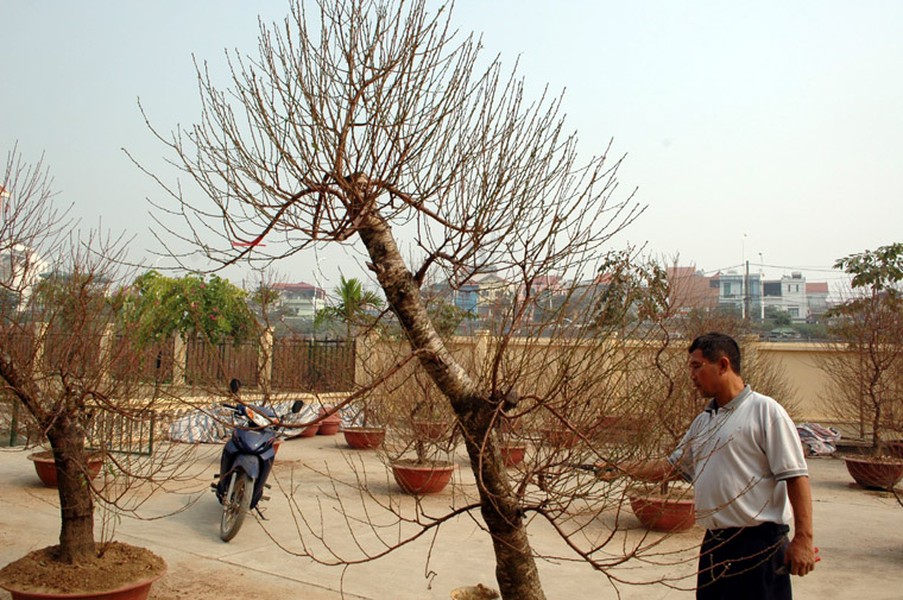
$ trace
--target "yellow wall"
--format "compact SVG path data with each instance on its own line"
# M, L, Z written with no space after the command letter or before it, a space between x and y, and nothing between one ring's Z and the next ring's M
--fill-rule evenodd
M784 370L784 374L795 388L796 418L797 422L814 422L824 424L832 422L832 418L829 412L826 399L832 393L826 373L819 367L819 357L829 352L840 351L837 347L823 344L788 342L757 342L757 348L763 359L774 361ZM754 387L755 382L750 382Z

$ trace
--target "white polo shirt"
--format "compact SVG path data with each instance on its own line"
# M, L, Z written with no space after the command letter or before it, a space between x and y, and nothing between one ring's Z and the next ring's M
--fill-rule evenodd
M808 475L808 470L798 433L786 410L772 398L753 392L747 385L742 392L721 409L712 401L703 413L697 416L669 459L694 486L697 522L708 529L751 526L768 522L790 525L792 518L792 511L786 491L786 479Z

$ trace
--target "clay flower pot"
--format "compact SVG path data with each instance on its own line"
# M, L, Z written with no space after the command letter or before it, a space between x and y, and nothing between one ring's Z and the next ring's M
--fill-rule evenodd
M351 448L360 450L373 449L379 447L382 443L386 434L385 428L379 427L347 427L342 430L346 441Z
M845 456L844 460L848 471L852 478L862 487L874 489L891 490L903 477L903 459L880 457L856 456Z
M147 600L151 587L163 574L159 574L144 580L130 583L115 589L101 592L61 592L57 593L49 592L32 592L4 586L4 588L11 593L12 600L48 600L52 599L79 600Z
M144 548L134 547L118 542L112 542L96 560L81 564L71 565L57 561L58 546L51 546L32 551L0 569L0 587L10 592L12 600L64 599L73 600L146 600L153 583L166 573L166 565L162 558ZM96 543L97 550L102 545Z
M316 436L320 428L320 422L314 423L302 429L298 437L311 437Z
M326 417L319 422L319 428L316 435L334 435L338 433L342 422L341 415L334 413ZM324 407L320 409L319 414L320 417L324 417L329 411L329 409Z
M439 461L423 463L418 463L413 460L400 460L390 464L396 481L403 491L409 494L420 495L437 493L442 491L450 481L454 468L452 463Z
M512 467L522 462L525 456L526 446L521 444L506 444L499 447L499 451L505 466L508 467Z
M631 495L629 498L632 510L643 525L648 529L666 532L677 532L687 530L695 524L695 503L692 496L686 495L673 497L652 494L648 495Z
M32 461L38 476L42 482L47 487L57 487L58 483L58 475L52 451L42 451L29 455L27 458ZM97 454L93 454L88 456L88 471L91 479L96 478L103 464L103 459L101 455Z

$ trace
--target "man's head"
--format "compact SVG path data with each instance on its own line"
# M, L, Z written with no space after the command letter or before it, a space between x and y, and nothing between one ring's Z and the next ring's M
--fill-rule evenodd
M740 350L736 342L729 336L718 333L708 333L695 339L688 349L689 355L688 364L691 378L698 391L705 397L715 398L722 405L734 397L744 387L740 374Z
M693 340L688 350L691 355L695 350L699 350L704 358L710 362L715 363L722 357L726 357L729 360L731 369L738 375L741 375L741 355L739 346L733 338L725 334L715 332L711 332L700 336Z

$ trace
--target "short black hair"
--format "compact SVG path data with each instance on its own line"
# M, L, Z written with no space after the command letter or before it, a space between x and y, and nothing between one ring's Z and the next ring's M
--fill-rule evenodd
M741 375L741 352L738 344L731 336L716 332L711 332L699 336L693 340L688 350L689 354L699 349L705 359L711 362L716 362L723 356L728 357L732 369L737 375Z

